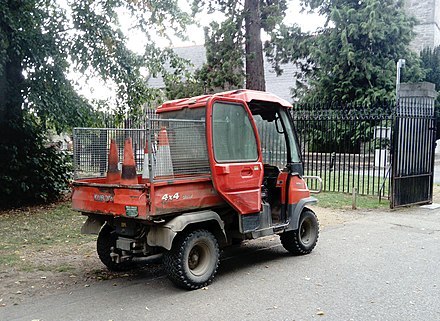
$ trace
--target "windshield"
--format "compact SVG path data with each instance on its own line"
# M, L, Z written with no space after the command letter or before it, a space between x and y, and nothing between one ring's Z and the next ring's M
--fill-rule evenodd
M297 137L293 127L293 124L290 117L288 116L287 111L286 109L279 109L279 114L283 123L285 131L286 131L286 139L288 140L290 151L291 160L289 160L293 163L297 163L301 162L300 154L299 153L298 148Z

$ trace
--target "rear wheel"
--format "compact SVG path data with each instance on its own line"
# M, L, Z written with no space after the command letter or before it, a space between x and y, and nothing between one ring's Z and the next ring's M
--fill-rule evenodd
M297 230L285 232L280 235L281 242L284 248L291 253L295 255L300 255L309 254L313 250L316 245L318 239L319 233L319 223L317 218L314 212L308 209L304 209L300 216L299 223L299 228Z
M109 270L114 271L126 271L135 268L136 264L132 260L128 260L123 262L117 263L113 261L111 256L112 248L116 247L117 234L115 232L109 225L105 224L101 229L98 235L97 244L97 252L100 259L103 264L106 265Z
M175 240L171 250L164 253L163 262L169 278L174 284L180 287L191 290L203 287L211 283L217 271L219 260L219 252L218 243L214 235L210 232L206 230L197 230L189 232L183 234Z

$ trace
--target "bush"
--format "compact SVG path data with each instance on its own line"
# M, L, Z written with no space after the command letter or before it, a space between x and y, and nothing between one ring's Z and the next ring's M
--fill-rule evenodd
M71 163L66 155L53 146L48 145L45 132L32 117L27 117L18 123L10 123L0 129L0 135L2 142L0 145L0 208L8 208L34 204L51 202L57 200L67 190L69 182L71 178Z

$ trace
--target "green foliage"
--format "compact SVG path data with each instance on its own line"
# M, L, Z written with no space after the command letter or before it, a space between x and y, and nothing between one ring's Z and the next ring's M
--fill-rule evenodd
M50 146L46 140L44 132L41 127L37 125L32 117L26 117L21 124L11 123L5 126L0 129L0 135L7 135L0 147L0 163L5 165L0 167L0 208L16 207L29 204L48 202L56 200L67 190L69 182L71 178L71 161L68 156L59 151L55 146Z
M70 131L71 126L88 126L101 122L100 112L94 111L89 102L75 92L76 82L68 78L68 74L74 71L86 80L93 76L115 86L116 99L113 103L120 113L140 108L144 103L157 100L157 90L148 88L146 79L141 71L146 70L149 75L165 74L164 61L182 69L183 63L170 49L160 49L155 45L154 36L169 39L173 34L182 38L185 27L193 18L181 11L176 0L146 1L116 0L79 0L75 1L35 0L10 1L0 0L0 132L1 206L54 200L64 188L67 176L65 160L53 148L45 147L45 133L49 129L59 132ZM134 53L126 47L127 41L118 19L120 12L131 19L131 31L143 34L147 43L143 54Z
M433 48L424 48L420 54L420 56L423 68L427 69L425 80L426 81L434 83L436 86L436 90L440 90L440 46ZM440 98L440 95L439 97L436 98Z
M203 83L197 73L193 76L189 74L187 78L183 78L179 76L170 76L164 79L167 99L171 99L171 100L184 98L197 96L202 95L206 93L204 81Z
M440 91L440 46L433 48L426 48L420 53L420 57L422 62L422 67L426 69L427 73L424 80L428 82L434 83L437 91ZM440 95L438 95L435 106L435 113L437 121L436 139L440 139Z
M230 17L220 25L216 22L211 22L210 28L205 28L205 40L207 63L203 66L199 72L199 77L206 85L208 92L213 92L219 88L227 90L243 87L244 79L244 74L243 70L244 66L244 51L242 46L243 40L243 34L239 25L242 21L233 21Z
M297 26L280 30L279 36L272 36L272 42L267 44L267 50L272 57L275 65L288 62L297 63L301 70L296 74L300 81L294 92L294 97L309 101L334 102L355 102L370 103L380 99L390 99L394 98L395 86L396 63L399 58L407 59L404 81L418 81L423 78L424 73L417 55L410 52L408 46L413 36L412 28L415 22L405 15L402 1L394 0L381 1L377 0L367 0L363 1L351 0L322 1L304 0L302 5L308 5L327 17L328 25L313 35L303 34Z

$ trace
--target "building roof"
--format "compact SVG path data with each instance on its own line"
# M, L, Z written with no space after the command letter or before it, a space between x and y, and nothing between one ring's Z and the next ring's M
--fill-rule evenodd
M291 64L283 65L283 74L277 77L275 70L266 59L264 64L266 87L266 91L272 93L281 98L290 102L292 102L291 88L295 86L295 81L294 72L296 69L295 65ZM173 48L177 55L190 61L194 65L189 68L190 72L200 68L206 61L206 48L202 45L198 45L194 46ZM165 86L162 76L148 79L148 86L155 88L164 88ZM170 66L166 66L167 70L171 70Z

